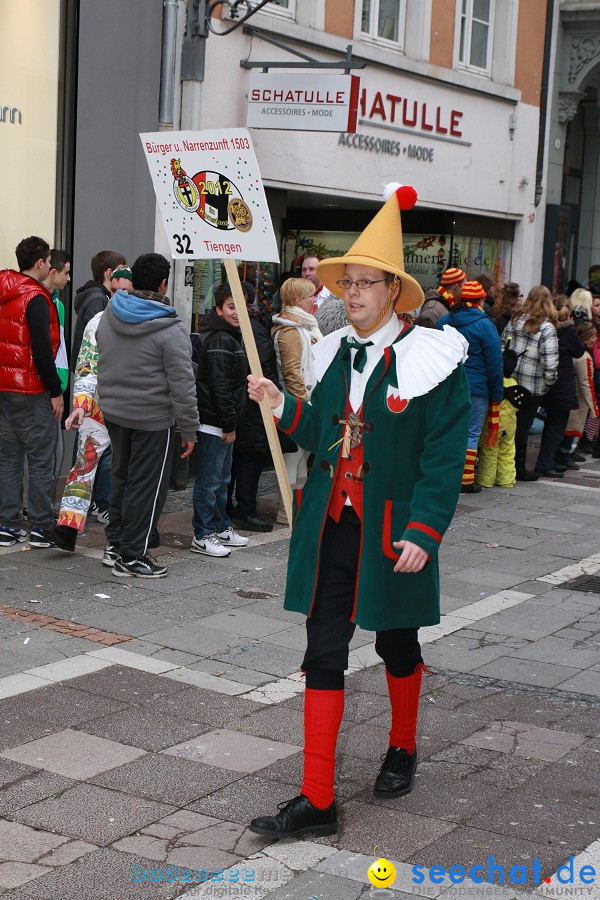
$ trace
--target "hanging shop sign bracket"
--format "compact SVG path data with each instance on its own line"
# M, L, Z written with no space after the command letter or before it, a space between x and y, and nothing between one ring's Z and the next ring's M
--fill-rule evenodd
M258 38L304 60L304 62L267 61L241 60L240 67L250 69L259 68L266 73L270 68L303 69L326 69L342 70L348 75L352 69L363 69L367 66L365 62L359 62L352 58L352 44L347 45L345 58L336 62L322 62L296 49L273 37L264 31L253 26L247 25L243 29L245 34Z

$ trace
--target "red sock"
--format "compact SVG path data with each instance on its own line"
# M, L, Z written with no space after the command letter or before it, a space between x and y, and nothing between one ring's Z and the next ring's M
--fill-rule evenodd
M338 733L343 714L344 704L344 690L325 690L305 689L304 723L305 736L304 757L304 779L301 793L306 796L314 806L325 810L334 800L335 751Z
M424 665L419 662L412 675L400 678L392 676L386 669L386 675L392 710L392 723L389 735L390 746L401 748L412 754L416 746L416 736L419 696Z

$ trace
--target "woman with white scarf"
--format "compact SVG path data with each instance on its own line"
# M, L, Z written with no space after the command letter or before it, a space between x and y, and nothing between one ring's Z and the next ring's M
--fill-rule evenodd
M322 338L316 318L312 314L315 286L310 280L302 278L290 278L281 286L280 293L282 304L282 312L272 318L273 326L271 334L274 341L281 384L287 393L309 402L316 381L312 351L312 345ZM303 484L307 476L308 451L298 448L295 452L284 453L284 457L288 478L292 487L297 487ZM284 511L280 508L276 521L287 522Z

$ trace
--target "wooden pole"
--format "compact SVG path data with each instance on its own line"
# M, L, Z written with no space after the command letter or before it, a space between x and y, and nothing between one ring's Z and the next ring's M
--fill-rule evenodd
M259 357L236 264L234 259L225 259L224 264L240 324L245 349L252 375L256 378L263 378L263 373ZM261 412L283 502L290 527L292 523L292 494L272 412L269 401L266 394L260 404Z

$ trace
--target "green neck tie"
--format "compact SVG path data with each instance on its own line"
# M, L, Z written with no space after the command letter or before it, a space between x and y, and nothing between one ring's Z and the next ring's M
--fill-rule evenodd
M345 344L342 356L343 359L351 359L351 350L356 350L352 366L355 371L362 373L365 367L367 359L367 347L373 346L373 342L369 341L365 343L350 342L347 338L344 338Z

